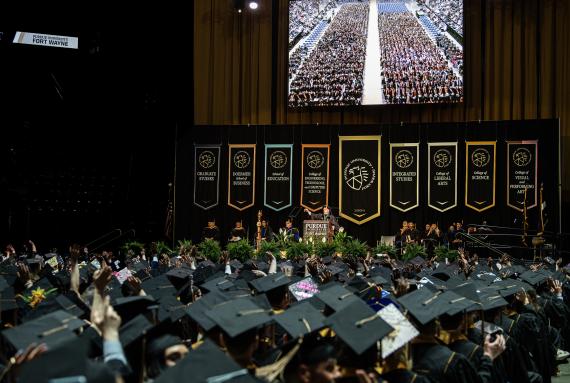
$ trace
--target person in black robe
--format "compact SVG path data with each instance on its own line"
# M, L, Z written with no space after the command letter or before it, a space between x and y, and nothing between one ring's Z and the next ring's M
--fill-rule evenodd
M247 233L245 229L242 224L242 223L241 219L240 221L236 221L235 224L234 228L231 229L229 241L234 242L238 241L242 239L247 239Z
M208 222L207 226L203 228L202 235L202 240L210 239L211 240L218 241L219 243L220 237L220 231L218 227L217 228L215 219L211 218Z

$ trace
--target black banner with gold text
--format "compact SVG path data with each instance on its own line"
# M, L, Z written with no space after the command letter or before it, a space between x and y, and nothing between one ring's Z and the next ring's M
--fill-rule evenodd
M457 155L457 142L443 142L439 143L428 143L428 206L440 212L444 212L457 206L457 172L458 168Z
M537 206L537 176L538 140L530 141L507 141L507 205L514 209L522 212L524 208L524 201L525 189L527 190L526 197L526 208L530 209Z
M264 205L269 208L275 211L280 211L292 205L292 172L293 160L292 156L293 148L293 144L265 144L265 177L264 200Z
M240 211L244 210L254 205L255 201L255 180L256 158L256 144L229 144L228 167L228 205Z
M220 153L221 149L220 145L195 145L194 174L194 204L202 209L207 210L218 205L219 201L219 186L220 164Z
M495 187L496 165L496 141L468 141L466 144L466 178L465 205L476 211L481 212L495 206Z
M323 206L328 205L329 162L330 152L330 144L302 144L302 157L301 192L300 205L313 212L320 210Z
M380 205L381 183L379 170L381 166L381 136L339 136L339 188L340 216L359 225L369 221L376 217L380 216Z
M390 143L390 206L403 212L411 210L419 205L419 143Z

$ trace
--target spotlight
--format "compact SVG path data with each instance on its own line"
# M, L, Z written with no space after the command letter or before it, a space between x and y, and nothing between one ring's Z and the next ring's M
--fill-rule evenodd
M248 5L251 10L257 10L259 5L257 1L249 1Z

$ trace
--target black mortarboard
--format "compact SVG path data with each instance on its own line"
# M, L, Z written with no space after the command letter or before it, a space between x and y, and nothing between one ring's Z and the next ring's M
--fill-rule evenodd
M26 362L26 367L22 368L18 378L18 382L25 383L85 382L94 383L105 383L115 380L115 374L113 370L104 363L96 363L88 360L88 340L81 338L76 338L65 342L54 349L51 349L30 361Z
M188 282L194 272L190 269L185 267L180 267L178 268L174 268L168 271L166 275L168 279L177 290L178 290Z
M118 298L113 305L113 307L117 313L122 319L123 323L126 323L140 314L144 314L150 306L156 305L156 302L153 296L133 296L131 297L126 297Z
M173 322L175 322L183 317L187 314L185 309L188 306L179 300L174 296L169 295L161 298L159 302L158 320L162 322L169 317Z
M8 263L9 262L5 262L1 264L0 265L0 276L2 276L6 281L9 285L13 285L17 279L18 277L18 268L16 265Z
M433 292L426 288L421 288L398 298L398 302L407 309L412 316L422 325L424 325L435 319L439 316L445 313L448 309L446 302L438 299L440 292Z
M470 311L474 306L476 302L456 293L452 291L447 291L442 294L438 296L438 300L442 301L442 304L447 304L447 309L444 313L451 316L461 312Z
M241 367L215 344L209 340L206 339L200 347L190 353L173 367L166 369L154 382L161 383L187 382L191 383L198 382L234 382L241 383L260 382L256 378L249 374L247 369Z
M418 265L422 266L426 264L426 263L425 259L420 256L417 256L415 257L408 262L414 265Z
M13 310L17 310L19 307L15 297L15 290L11 287L4 287L0 289L0 313L3 313L7 311Z
M170 282L165 274L161 275L147 280L142 283L142 287L146 294L151 295L155 298L158 299L163 296L168 295L176 295L176 289Z
M291 281L291 279L283 273L277 273L275 274L271 274L265 277L259 278L251 281L250 284L258 293L265 293L278 288L287 286Z
M330 326L339 338L343 340L356 354L360 355L374 345L380 340L394 329L387 323L373 310L363 301L357 300L326 319L325 323Z
M224 276L221 277L209 280L201 285L200 287L206 291L221 290L223 291L232 288L234 285L233 280L230 279Z
M298 338L307 334L318 330L324 327L324 320L325 318L321 312L308 302L304 302L287 309L283 314L275 316L275 320L280 326L284 328L291 337Z
M79 317L83 316L85 314L84 310L66 296L62 294L61 294L57 296L56 295L55 300L61 308L63 310L71 314L72 315Z
M493 292L489 291L490 292L485 292L480 294L480 300L482 308L485 311L501 307L507 306L508 302L497 292Z
M530 285L522 281L508 279L510 280L505 280L495 284L495 288L499 290L500 295L506 298L514 295L519 292L524 292L533 288Z
M219 304L227 301L228 299L225 295L218 291L214 290L192 304L186 307L186 311L189 316L193 320L201 327L206 331L209 331L216 326L216 323L206 315L206 312L211 309L215 306Z
M152 323L148 318L141 314L133 319L123 324L119 330L119 336L121 343L125 348L132 346L134 342L135 342L148 333L151 329L155 327Z
M354 293L348 290L340 285L335 283L335 284L316 295L315 297L322 301L329 307L335 311L339 311L346 307L355 301L361 300Z
M75 331L85 325L85 322L64 311L60 310L48 314L41 317L24 323L16 327L6 329L1 333L3 337L10 346L12 352L22 349L26 349L30 344L35 343L37 344L44 343L50 348L54 347L69 339L76 337ZM6 355L11 355L7 351Z
M547 280L549 276L542 272L535 272L528 270L521 274L520 278L531 285L536 287Z
M228 301L214 307L205 314L216 323L231 338L235 337L249 330L253 329L266 323L272 319L268 314L271 310L265 309L254 303L253 300L246 298L241 298L236 300Z

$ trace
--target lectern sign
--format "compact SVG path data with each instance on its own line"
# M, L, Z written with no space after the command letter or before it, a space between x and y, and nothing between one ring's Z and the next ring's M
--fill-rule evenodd
M194 172L194 204L202 209L207 210L218 205L219 201L219 191L220 149L220 145L195 145Z
M265 182L264 205L269 208L276 211L280 211L292 205L292 184L291 180L292 172L292 161L293 163L292 153L293 145L273 144L265 144Z
M305 239L312 238L316 241L322 241L322 238L327 238L328 236L329 222L325 220L305 220L303 223L303 236Z
M330 144L302 144L302 164L301 168L302 172L301 178L301 206L313 212L320 210L323 206L328 205L329 158L330 156Z
M465 203L470 208L479 212L485 211L495 205L495 185L496 163L496 141L481 141L479 142L466 142L466 180Z
M244 210L254 205L255 201L255 184L256 144L229 144L228 167L228 205L238 210Z
M390 147L391 162L390 163L390 206L403 212L411 210L419 205L419 184L418 180L419 174L419 143L392 143Z
M537 165L538 141L515 141L507 142L507 205L515 209L522 212L524 208L524 197L526 188L526 206L529 210L537 205Z
M380 180L381 136L339 136L339 188L340 216L359 225L369 221L376 217L380 216Z
M444 143L428 143L428 206L438 211L443 212L457 206L457 142Z

